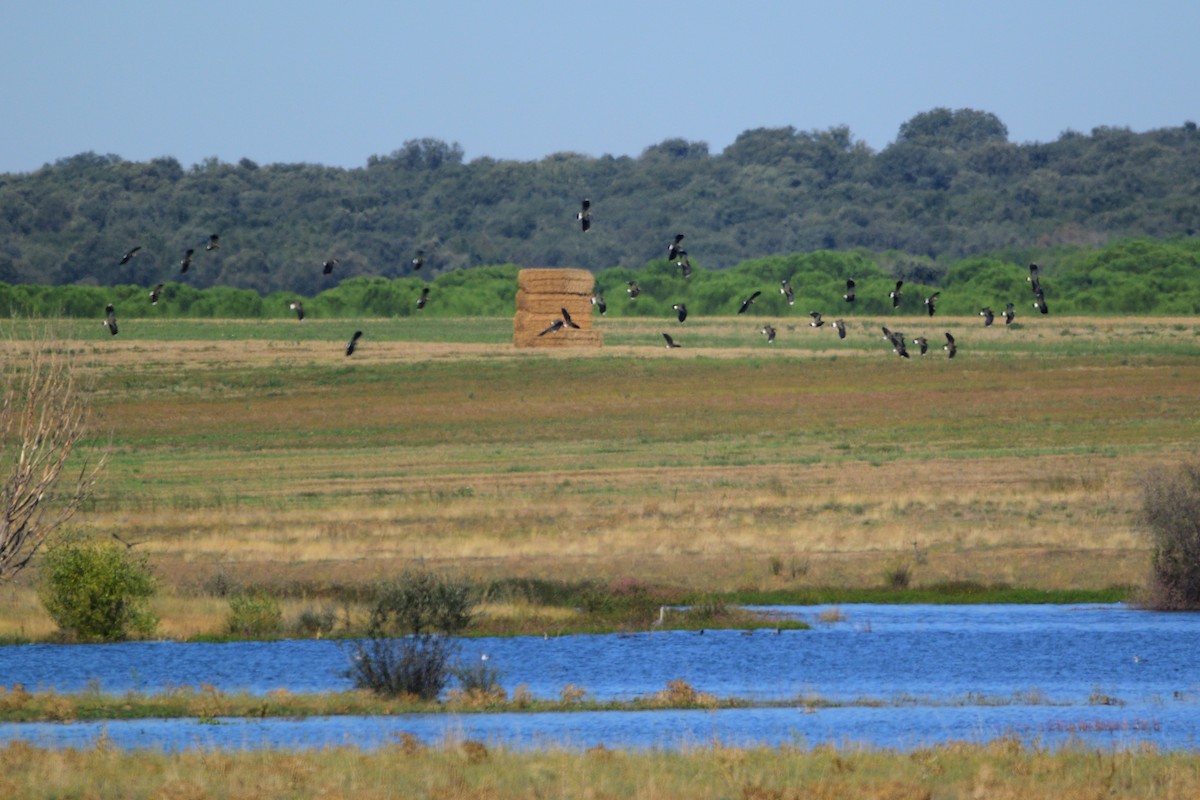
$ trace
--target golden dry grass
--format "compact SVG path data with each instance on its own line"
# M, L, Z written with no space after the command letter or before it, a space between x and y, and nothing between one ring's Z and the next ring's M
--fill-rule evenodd
M389 797L480 798L575 797L604 798L742 798L746 800L788 800L804 798L856 798L886 800L975 797L1002 800L1077 800L1107 798L1186 800L1200 793L1200 762L1193 753L1161 753L1151 749L1109 752L1070 747L1060 751L1026 747L1011 739L984 745L954 743L905 753L855 748L738 748L710 745L682 752L634 751L597 747L581 752L562 749L516 752L473 741L448 741L432 748L403 735L395 743L372 752L340 747L308 752L188 750L174 755L150 751L127 753L103 745L83 750L44 750L16 740L0 747L0 795L14 799L39 797L140 798L380 798Z
M907 562L915 586L959 579L1050 589L1139 584L1147 565L1147 549L1137 527L1138 480L1150 466L1191 456L1200 433L1200 340L1193 320L1059 319L1011 330L972 328L958 332L959 358L896 359L874 338L881 320L855 320L848 343L796 324L770 349L753 337L753 320L689 320L686 334L709 344L674 352L642 341L657 339L660 320L598 320L612 346L594 351L521 351L506 343L375 341L349 361L324 339L292 340L285 324L256 326L255 340L180 339L64 342L95 382L96 431L111 442L112 458L94 502L75 522L100 534L115 530L149 554L157 575L183 598L219 571L249 582L327 586L364 583L419 562L478 577L632 578L701 591L880 585L887 567ZM194 630L213 613L161 609L171 632ZM0 618L0 635L30 624L26 607L15 619ZM975 321L938 320L938 328L977 325ZM924 321L907 319L903 326L919 333ZM341 341L340 327L329 325L329 340ZM771 557L790 566L771 571Z

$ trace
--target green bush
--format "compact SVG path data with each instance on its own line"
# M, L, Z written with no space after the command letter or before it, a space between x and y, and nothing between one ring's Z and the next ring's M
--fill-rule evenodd
M157 624L157 618L147 605L157 586L143 557L134 556L127 547L81 539L64 539L48 548L43 554L38 592L42 604L63 633L75 639L110 641L122 640L134 633L144 636L152 634Z
M1200 462L1192 462L1174 469L1156 468L1148 473L1142 483L1143 504L1142 517L1149 531L1152 547L1152 568L1145 600L1146 606L1160 610L1200 610Z
M436 699L448 682L458 644L450 637L462 631L470 622L475 600L468 584L426 572L406 572L397 579L386 582L377 587L369 622L369 639L355 644L347 676L358 686L384 695L412 694L426 700Z
M227 631L235 635L253 638L271 637L278 634L282 626L283 617L281 607L277 599L259 591L252 591L230 597L229 602L229 612L227 616Z

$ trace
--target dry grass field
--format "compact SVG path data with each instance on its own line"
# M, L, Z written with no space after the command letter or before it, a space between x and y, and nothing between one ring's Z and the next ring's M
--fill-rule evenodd
M108 447L112 455L93 501L72 524L100 535L116 532L147 555L164 588L158 601L164 634L186 636L205 630L224 606L204 590L220 579L312 593L361 585L419 563L478 579L510 577L641 582L692 591L794 590L817 586L880 586L895 569L907 569L911 586L961 581L1050 589L1138 585L1148 568L1148 551L1137 524L1138 482L1150 466L1194 457L1200 433L1200 322L1189 319L1092 319L1048 317L987 329L975 318L849 319L847 340L798 320L775 322L780 338L769 347L751 319L597 320L607 346L594 350L515 350L510 320L198 321L127 320L115 339L97 323L56 323L47 346L69 349L92 384L94 447ZM31 570L4 592L0 635L43 635L51 624L38 614ZM898 359L881 337L880 324L930 338L929 356ZM0 339L4 358L19 365L29 326L8 322ZM344 341L355 326L367 331L353 358L343 356ZM944 330L954 330L960 354L950 361L940 349ZM664 329L685 345L675 351L661 346Z

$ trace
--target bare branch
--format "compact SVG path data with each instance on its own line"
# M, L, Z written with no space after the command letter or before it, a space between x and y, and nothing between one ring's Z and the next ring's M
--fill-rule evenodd
M48 338L35 336L28 342L11 341L0 375L4 384L0 415L0 583L5 582L22 570L52 532L67 522L89 496L108 457L105 452L93 463L84 462L77 473L66 471L74 451L86 434L91 408L86 394L77 383L73 359Z

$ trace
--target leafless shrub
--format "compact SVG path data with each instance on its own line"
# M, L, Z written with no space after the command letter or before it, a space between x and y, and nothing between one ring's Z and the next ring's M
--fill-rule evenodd
M91 406L77 378L72 357L55 349L45 337L35 337L27 343L12 343L0 369L1 395L0 410L0 583L10 580L26 566L51 533L68 521L90 494L107 457L106 452L93 462L84 462L77 473L67 469L73 453L86 434Z

